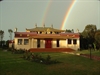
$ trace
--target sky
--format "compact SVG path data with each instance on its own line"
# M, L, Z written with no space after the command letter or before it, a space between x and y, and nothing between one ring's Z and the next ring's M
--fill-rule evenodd
M43 26L44 23L46 25L44 26L50 27L53 23L53 27L59 29L74 29L75 32L78 28L81 33L84 30L85 26L89 24L93 24L97 26L97 29L100 29L100 0L4 0L0 2L0 30L3 30L5 32L4 37L5 40L11 39L9 37L8 29L12 29L14 32L14 30L17 26L19 32L25 32L25 29L28 28L34 28L35 26L36 23L37 25L38 26ZM72 6L73 1L74 3ZM66 17L67 12L68 14ZM63 25L64 20L65 22ZM60 27L63 26L62 28Z

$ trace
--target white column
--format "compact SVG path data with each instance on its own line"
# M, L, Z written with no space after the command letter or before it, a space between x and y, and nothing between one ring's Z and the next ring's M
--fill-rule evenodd
M43 41L43 48L45 48L45 40L41 40Z
M66 39L66 46L68 49L68 39Z
M31 47L32 39L29 39L29 44L31 49Z
M80 48L80 39L78 37L77 42L77 46L79 50Z
M40 40L40 48L45 48L45 40Z
M24 45L24 39L22 39L22 45Z
M52 40L52 48L57 48L57 41L56 40Z
M43 40L43 43L45 49L45 40Z
M33 48L37 48L37 39L33 39Z
M73 44L73 39L71 39L71 43L72 49L74 45Z
M33 37L31 43L31 48L33 48Z

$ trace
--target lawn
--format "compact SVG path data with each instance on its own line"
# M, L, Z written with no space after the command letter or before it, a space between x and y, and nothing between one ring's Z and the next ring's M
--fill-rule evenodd
M51 59L60 61L61 63L47 65L34 62L29 61L22 58L20 58L24 55L22 54L12 54L9 50L8 52L1 50L0 51L0 75L100 75L100 61L92 60L91 60L88 58L83 57L75 55L64 53L37 53L39 54L45 58L48 54L51 56ZM98 55L100 54L99 50L97 53L97 51L93 53L96 55L96 54ZM85 53L84 51L83 53ZM86 53L88 53L87 51Z
M95 52L92 48L91 53L91 54L96 56L100 56L100 50L96 50ZM90 54L90 50L84 50L80 51L76 51L76 53L89 54Z

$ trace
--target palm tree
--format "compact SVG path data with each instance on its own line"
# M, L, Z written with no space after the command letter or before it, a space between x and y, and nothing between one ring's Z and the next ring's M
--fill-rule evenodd
M12 29L8 29L8 31L10 35L9 38L10 36L10 40L12 40L12 36L13 30Z
M4 31L2 30L0 30L0 41L2 41L4 36Z

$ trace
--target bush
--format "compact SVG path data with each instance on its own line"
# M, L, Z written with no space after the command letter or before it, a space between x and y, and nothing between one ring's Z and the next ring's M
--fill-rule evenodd
M55 64L60 62L56 60L51 60L50 54L49 56L48 54L46 58L43 58L41 55L28 52L25 52L23 56L24 59L29 60L33 62L35 62L45 64Z
M21 54L25 53L25 50L21 49L17 50L18 49L12 49L12 52L16 54Z
M31 56L31 53L27 51L25 51L23 55L23 58L29 60L30 60Z

